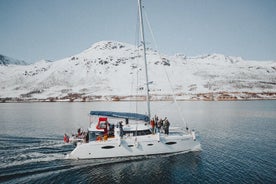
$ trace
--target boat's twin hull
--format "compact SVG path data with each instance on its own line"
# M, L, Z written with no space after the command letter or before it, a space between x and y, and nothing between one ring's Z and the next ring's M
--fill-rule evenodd
M200 143L192 139L191 137L187 138L182 137L177 139L174 138L172 139L168 137L163 137L158 140L138 141L134 138L130 139L114 139L106 141L92 142L79 145L68 155L68 158L79 159L87 159L102 158L125 157L131 157L149 155L167 154L174 153L194 151L200 150Z

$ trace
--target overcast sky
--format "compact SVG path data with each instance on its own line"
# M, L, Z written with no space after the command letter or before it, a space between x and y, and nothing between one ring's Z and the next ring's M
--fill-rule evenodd
M23 60L32 63L43 59L56 60L76 54L86 49L96 42L104 40L114 40L134 44L137 39L137 0L0 0L0 54ZM170 55L181 53L188 56L195 56L216 53L233 56L240 56L245 59L256 60L276 60L276 0L143 0L144 8L160 52ZM155 48L149 29L146 27L146 39L150 47Z

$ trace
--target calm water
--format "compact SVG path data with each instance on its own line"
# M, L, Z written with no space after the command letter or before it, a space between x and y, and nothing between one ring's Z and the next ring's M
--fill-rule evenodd
M153 114L165 114L174 126L185 127L185 123L179 122L178 109L182 112L182 116L188 123L189 127L197 130L203 151L178 155L143 157L131 160L127 159L87 160L65 160L64 155L72 150L74 146L63 144L63 134L66 132L70 133L80 127L87 128L89 119L88 114L90 110L109 110L126 111L130 109L135 111L136 107L134 103L40 103L14 104L0 104L0 183L276 183L276 101L250 101L246 102L179 102L179 109L173 104L166 102L158 102L152 103ZM139 112L144 108L140 106Z

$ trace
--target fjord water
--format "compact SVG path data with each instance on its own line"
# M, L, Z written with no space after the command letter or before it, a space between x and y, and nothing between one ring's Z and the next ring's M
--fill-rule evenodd
M196 130L201 143L202 151L175 155L159 156L149 156L137 158L125 159L83 160L64 160L64 155L70 152L75 147L63 143L63 134L74 132L80 127L86 129L89 123L89 118L88 114L90 110L98 110L135 111L136 107L135 103L124 102L70 103L0 103L0 183L7 183L271 183L276 182L276 101L234 101L232 102L179 102L178 106L169 102L152 102L152 114L167 116L173 126L185 128L185 124L178 119L182 118L187 122L189 127ZM138 112L142 112L146 108L139 105ZM180 110L181 116L177 115Z

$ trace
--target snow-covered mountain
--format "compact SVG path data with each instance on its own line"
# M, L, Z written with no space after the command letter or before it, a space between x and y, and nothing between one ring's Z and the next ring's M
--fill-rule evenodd
M25 61L16 59L6 56L0 54L0 65L27 65L27 63Z
M122 100L144 99L145 91L144 62L142 56L142 49L129 44L112 41L103 41L94 44L86 50L78 54L57 61L51 62L43 60L29 65L0 65L0 97L2 101L40 100L53 101L65 101ZM182 55L168 56L159 53L153 50L149 49L147 50L150 87L150 93L153 99L163 100L170 99L174 93L178 100L193 99L214 100L249 99L262 99L267 98L271 99L276 98L276 61L246 61L238 57L233 57L216 54L194 57L187 57Z

